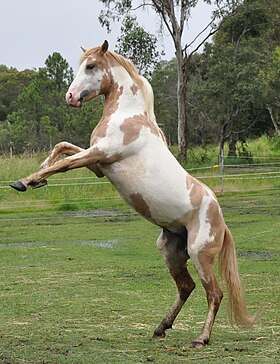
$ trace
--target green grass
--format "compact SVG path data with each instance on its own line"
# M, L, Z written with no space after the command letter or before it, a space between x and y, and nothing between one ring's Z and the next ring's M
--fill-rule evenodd
M56 210L63 211L87 209L91 209L111 207L113 202L114 206L121 208L124 204L113 186L104 178L99 179L92 173L85 168L58 174L53 176L48 179L49 188L43 188L35 190L29 189L24 193L15 193L9 186L10 183L38 170L39 166L46 156L42 154L30 156L24 155L10 158L2 156L0 159L0 214L4 212L27 211L38 211L45 210L52 211Z
M84 169L52 177L49 181L50 186L20 194L1 184L0 195L0 267L1 271L0 294L0 364L64 364L121 363L218 363L276 363L279 357L279 261L280 197L278 180L251 180L230 181L225 194L218 194L226 220L233 233L238 251L240 270L245 284L249 307L252 312L261 306L265 309L260 323L248 330L232 328L227 321L225 297L215 323L210 345L202 350L192 350L187 346L201 330L206 312L205 294L191 262L190 270L197 283L197 287L164 340L155 340L151 338L153 331L165 314L175 298L176 289L166 267L155 246L160 230L137 215L123 203L112 186L108 184L77 185L81 181L94 181L90 172ZM35 170L44 157L36 156L25 158L1 158L0 181L13 181ZM214 189L220 187L215 178L205 179ZM209 175L209 170L203 171L199 170L193 174ZM71 185L65 186L51 186L63 182Z
M224 301L215 324L211 344L203 350L190 350L187 345L200 331L206 310L205 295L192 265L190 269L197 283L197 287L165 340L151 340L152 333L175 297L175 286L161 258L157 252L154 243L160 230L134 214L117 216L116 210L112 210L113 217L99 217L95 214L45 212L27 213L2 216L0 221L1 231L1 297L0 330L1 336L0 363L176 363L180 362L215 363L220 360L224 363L252 363L258 360L262 363L276 362L279 354L277 313L279 302L278 282L279 270L279 252L278 247L279 213L276 209L271 214L269 208L263 216L263 210L239 214L236 208L231 207L231 197L223 198L221 202L225 207L226 218L234 234L240 256L239 262L248 297L249 306L252 311L261 306L265 308L261 322L249 330L229 327L226 316L226 301ZM264 230L270 230L270 234L264 234Z

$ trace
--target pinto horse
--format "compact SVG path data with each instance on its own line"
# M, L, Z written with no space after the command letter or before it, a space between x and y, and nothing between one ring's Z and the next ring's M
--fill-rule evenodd
M108 50L108 41L101 46L85 50L81 58L79 70L66 95L66 102L73 107L81 107L82 103L100 95L105 95L103 116L92 133L89 149L83 149L66 142L58 143L36 173L10 185L18 191L25 191L28 186L36 188L46 185L48 176L76 168L87 167L99 177L106 176L116 188L127 203L148 220L163 229L156 243L178 288L178 296L171 308L154 332L154 337L164 338L166 329L170 329L177 315L196 286L187 268L187 260L191 259L199 275L207 296L208 306L208 313L202 331L191 343L191 347L202 347L208 344L215 317L219 308L223 295L214 274L214 262L217 255L221 274L227 285L230 317L238 324L249 326L255 322L257 316L248 314L244 292L239 274L235 249L232 236L224 220L220 206L213 192L206 186L187 173L168 149L164 135L156 123L153 106L153 91L147 80L139 75L132 63L114 52ZM69 155L63 159L58 159L61 154Z

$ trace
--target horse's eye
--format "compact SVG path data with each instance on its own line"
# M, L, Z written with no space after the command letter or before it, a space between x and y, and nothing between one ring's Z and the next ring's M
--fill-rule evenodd
M91 70L96 66L93 64L87 64L86 66L86 70Z

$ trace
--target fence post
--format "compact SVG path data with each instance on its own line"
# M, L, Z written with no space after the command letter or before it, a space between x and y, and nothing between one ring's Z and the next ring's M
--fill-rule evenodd
M221 193L224 194L224 172L223 174L224 170L224 148L222 148L220 149L219 158L219 171L221 179Z

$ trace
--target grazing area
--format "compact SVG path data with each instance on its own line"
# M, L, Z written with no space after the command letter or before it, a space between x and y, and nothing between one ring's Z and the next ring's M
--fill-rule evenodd
M219 360L224 363L274 363L279 356L279 230L280 226L279 215L279 179L245 180L243 189L241 180L226 180L225 193L218 196L226 220L233 234L238 254L239 267L244 283L250 312L263 306L263 311L260 322L249 329L242 329L230 326L226 315L227 297L223 301L215 323L210 345L202 350L189 350L189 341L200 331L207 310L204 290L191 262L188 268L198 285L164 340L152 339L153 331L176 296L176 287L154 244L161 230L147 222L128 208L111 185L105 179L95 180L87 170L78 170L50 178L48 187L19 194L7 187L9 183L32 169L44 158L36 155L32 157L1 158L0 220L1 288L0 334L1 338L0 364L37 363L147 363L178 363L182 362L215 363ZM218 181L209 177L209 170L193 172L206 179L213 189L217 189Z

